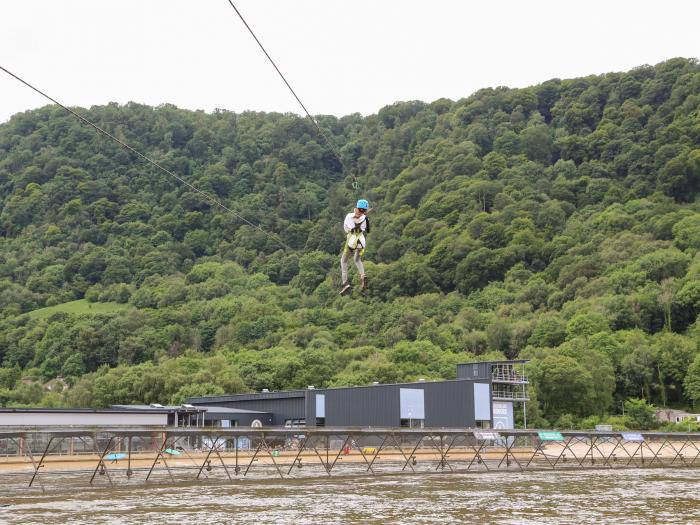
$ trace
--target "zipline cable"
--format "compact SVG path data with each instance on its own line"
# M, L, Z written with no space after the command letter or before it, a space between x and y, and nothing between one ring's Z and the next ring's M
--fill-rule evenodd
M346 167L337 148L315 118L310 113L268 52L247 22L241 13L234 4L232 0L227 0L244 25L274 68L305 113L315 126L319 133L323 138L339 162L343 171L349 172ZM356 175L350 172L353 181L352 185L355 190L359 190L359 184Z
M56 100L10 71L0 64L0 69L23 84L60 107L77 118L81 122L93 128L100 133L114 141L126 149L158 169L177 180L188 188L204 197L205 199L221 208L236 217L243 222L251 226L290 251L295 251L276 235L268 232L259 225L249 220L239 213L229 208L217 199L204 191L198 188L173 172L164 167L154 160L100 127L85 117Z

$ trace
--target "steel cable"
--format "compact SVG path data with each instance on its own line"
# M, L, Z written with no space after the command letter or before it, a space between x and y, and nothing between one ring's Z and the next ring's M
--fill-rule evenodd
M231 0L227 0L244 25L274 68L284 83L292 94L303 110L308 118L312 121L319 133L323 138L339 162L344 172L349 172L352 178L352 186L357 192L359 189L359 183L355 174L349 171L346 167L337 148L315 118L310 113L288 81L268 52L238 9Z
M164 167L150 157L142 153L131 146L97 125L82 115L71 109L13 73L0 64L0 69L23 84L60 107L77 118L81 122L93 128L100 133L114 141L126 149L158 169L177 180L188 188L204 197L205 199L221 208L236 217L243 222L251 226L288 250L295 251L276 235L266 231L260 225L256 224L245 217L241 214L229 208L220 201L187 181L178 175Z

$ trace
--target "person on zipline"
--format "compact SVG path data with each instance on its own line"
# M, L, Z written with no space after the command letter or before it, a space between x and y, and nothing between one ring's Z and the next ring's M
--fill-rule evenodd
M367 280L362 260L362 256L366 247L366 236L370 231L369 221L367 215L370 211L368 201L364 199L359 199L353 212L348 213L345 218L343 225L346 235L346 239L341 257L341 264L342 286L339 294L343 295L349 291L351 287L348 278L348 266L351 253L352 253L355 264L360 274L361 288L363 291L367 289Z

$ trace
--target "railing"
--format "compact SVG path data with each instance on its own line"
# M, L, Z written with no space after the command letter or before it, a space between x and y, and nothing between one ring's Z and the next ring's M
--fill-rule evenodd
M492 393L493 400L502 400L525 401L531 400L526 392L502 391L499 391L494 389Z
M522 383L529 383L528 377L524 374L512 373L500 371L494 371L492 374L492 382Z
M585 431L565 432L516 430L368 428L244 429L203 429L145 428L125 429L93 428L84 430L0 430L0 439L14 444L21 453L16 459L17 463L4 473L0 491L10 490L11 478L43 490L51 483L60 484L66 472L77 475L84 474L86 482L114 485L122 478L144 482L190 482L194 480L227 481L244 478L292 478L340 475L363 475L440 472L523 471L550 469L575 469L642 467L700 467L700 433L628 433ZM83 455L72 463L63 455L55 458L50 452L65 440L79 439L93 445L95 452L90 460ZM25 445L38 437L47 442L43 450L33 450ZM135 451L135 440L142 450Z

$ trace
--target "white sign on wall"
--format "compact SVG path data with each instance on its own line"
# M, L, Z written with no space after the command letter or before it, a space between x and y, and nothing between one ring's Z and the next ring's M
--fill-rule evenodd
M316 408L315 413L317 418L326 418L325 409L325 394L315 394L315 402Z
M487 421L491 420L491 410L490 389L490 385L487 383L474 383L474 405L475 421Z
M420 389L400 388L400 419L425 419L424 398L424 390Z
M495 401L493 403L493 427L496 429L514 429L513 406L513 402Z

